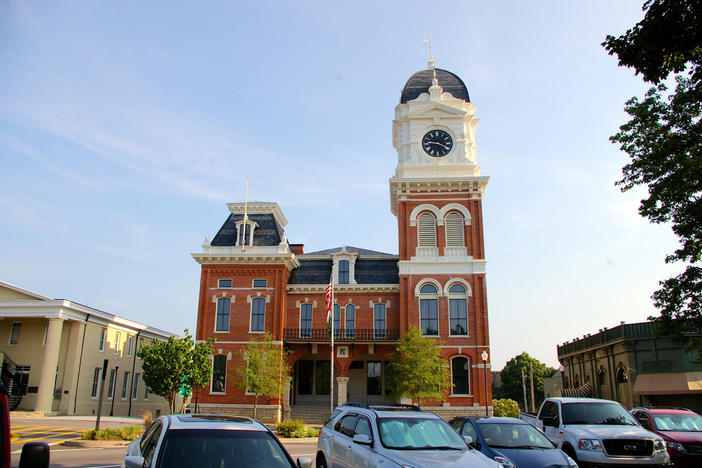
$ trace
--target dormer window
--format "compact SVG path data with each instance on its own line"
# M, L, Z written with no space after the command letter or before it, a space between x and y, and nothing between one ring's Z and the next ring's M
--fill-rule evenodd
M339 260L339 271L338 275L339 277L338 284L349 284L349 260Z
M244 245L249 246L253 245L253 240L255 228L259 225L251 220L247 220L245 228L243 220L236 223L237 233L237 238L236 245L240 246Z

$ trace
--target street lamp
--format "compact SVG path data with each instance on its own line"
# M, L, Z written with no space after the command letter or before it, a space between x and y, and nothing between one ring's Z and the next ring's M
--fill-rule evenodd
M483 361L484 367L485 389L486 417L490 416L489 415L488 410L488 398L487 377L487 366L488 354L486 350L484 350L481 356Z
M111 384L110 389L112 396L111 395L112 400L111 405L110 416L114 416L114 410L115 390L118 373L119 365L119 360L117 360L116 363L114 371L114 376L111 380Z

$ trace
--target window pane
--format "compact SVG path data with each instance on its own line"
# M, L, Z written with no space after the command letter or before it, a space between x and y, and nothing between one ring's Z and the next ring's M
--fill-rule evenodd
M218 287L221 288L231 288L232 286L232 280L230 279L220 279L218 282Z
M420 318L422 334L427 335L438 335L438 305L436 299L420 299Z
M213 361L212 389L213 392L217 392L224 393L226 390L226 355L215 355Z
M339 338L340 336L341 320L341 309L340 305L336 304L335 304L333 308L334 312L334 319L333 317L334 322L335 338Z
M338 272L339 280L339 284L349 284L349 260L340 260L339 263L339 274Z
M9 345L17 345L22 324L19 322L14 322L11 329L10 336Z
M436 247L436 224L435 217L430 213L424 213L420 214L417 220L418 244L419 247Z
M450 319L450 329L452 335L467 335L467 299L449 299Z
M312 323L312 304L301 304L300 331L300 335L304 337L308 337L311 335Z
M91 396L94 398L98 396L99 382L101 372L101 368L99 367L95 367L94 370L94 374L93 379Z
M114 397L114 393L116 380L116 375L117 371L116 369L112 369L110 373L110 377L108 387L108 398L112 398Z
M312 395L313 371L313 367L314 361L308 360L302 360L298 362L298 394L303 395Z
M468 359L463 357L456 357L451 360L452 370L452 382L454 385L453 390L453 394L470 394L469 383Z
M374 304L374 334L375 338L384 338L387 336L386 327L386 304Z
M124 375L123 383L122 387L121 398L126 398L127 396L127 391L129 383L130 377L130 373L128 370Z
M345 331L347 337L352 338L355 336L355 306L350 304L346 306L346 333Z
M133 386L132 397L133 399L137 399L138 395L138 391L140 375L141 374L137 373L134 376Z
M316 395L330 395L330 361L316 361Z
M220 298L217 302L216 325L215 331L229 331L230 306L231 302L229 298Z
M466 289L463 285L459 283L455 283L449 288L449 292L452 293L460 294L464 294L466 293Z
M461 247L465 245L464 240L464 222L463 217L460 213L452 212L446 216L444 226L445 226L446 240L446 245L449 247Z
M253 287L256 288L265 288L267 285L267 280L265 279L254 279L253 282Z
M422 294L435 294L437 293L437 289L434 285L430 284L426 284L421 287L420 292Z
M264 331L265 327L265 298L254 298L252 301L251 326L251 331Z
M381 380L381 361L367 361L367 395L382 395Z

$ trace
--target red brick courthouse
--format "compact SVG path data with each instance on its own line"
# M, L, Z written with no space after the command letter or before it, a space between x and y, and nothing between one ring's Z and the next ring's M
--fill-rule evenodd
M250 414L254 398L232 385L238 352L257 334L272 332L275 344L288 349L293 366L291 387L281 399L259 400L259 416L265 419L301 415L317 407L328 413L330 401L330 339L326 323L325 291L334 268L334 404L350 400L376 402L389 400L386 378L387 361L397 342L410 326L419 326L425 336L435 338L450 368L453 388L430 409L445 414L485 413L485 404L492 401L481 355L489 346L482 203L488 177L482 176L476 160L475 133L478 121L466 87L458 75L430 66L412 75L404 86L392 125L393 141L398 160L394 177L389 180L391 211L398 219L398 255L348 246L306 253L302 244L289 244L284 230L288 222L277 203L247 203L247 224L244 228L244 203L228 203L229 215L217 234L203 243L201 252L192 255L202 265L196 339L216 338L211 387L198 393L204 409L236 414Z

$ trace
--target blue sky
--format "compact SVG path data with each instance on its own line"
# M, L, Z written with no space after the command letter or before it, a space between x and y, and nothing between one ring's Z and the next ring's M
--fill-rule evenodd
M653 226L636 214L642 191L623 194L613 185L627 157L607 140L626 119L623 102L648 88L631 70L621 69L600 45L606 34L621 34L642 17L641 1L536 2L448 1L328 2L324 1L192 2L164 1L36 2L0 0L0 279L55 297L66 298L174 332L195 328L200 267L189 255L198 251L206 233L214 235L227 216L226 202L243 201L245 180L249 176L249 200L277 201L288 219L287 238L311 251L346 245L397 253L397 225L389 207L388 183L397 162L391 139L393 113L406 79L427 65L428 50L420 41L433 33L436 64L457 74L465 81L480 121L477 134L478 160L489 180L484 206L492 360L495 370L523 350L556 367L556 345L606 326L643 320L655 312L649 300L659 281L676 271L663 260L677 243L668 226Z

